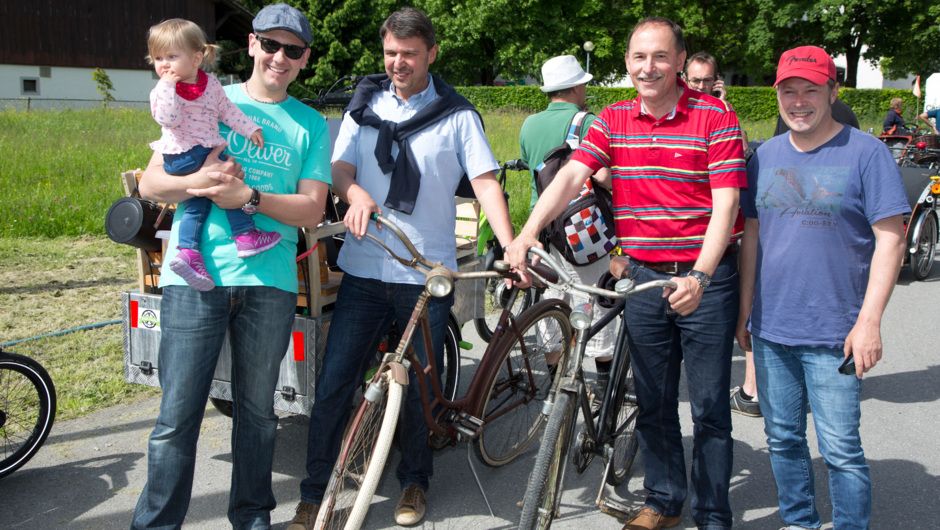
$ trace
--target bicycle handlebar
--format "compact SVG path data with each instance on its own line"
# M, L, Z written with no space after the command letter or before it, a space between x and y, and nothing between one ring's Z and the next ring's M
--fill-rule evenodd
M555 271L559 278L559 282L550 282L541 276L537 271L530 269L530 273L546 283L553 283L560 290L564 291L570 288L584 293L597 296L617 299L624 298L659 287L677 289L676 283L668 280L656 280L637 285L632 280L622 279L616 283L616 291L612 291L598 287L575 282L564 268L560 266L550 254L543 249L536 247L531 247L528 252L539 257L543 263Z
M386 218L374 212L369 219L391 230L405 246L412 256L410 260L400 256L374 236L368 232L364 235L381 246L399 262L428 276L433 271L445 272L455 279L484 279L505 277L510 274L508 270L479 271L463 272L451 270L439 262L433 262L424 257L414 246L410 239L399 227Z
M529 166L520 159L515 159L513 160L509 160L502 164L501 169L505 170L522 171L529 171Z

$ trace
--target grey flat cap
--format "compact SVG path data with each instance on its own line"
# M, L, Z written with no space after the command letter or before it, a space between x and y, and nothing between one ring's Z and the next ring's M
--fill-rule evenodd
M295 8L283 3L267 6L258 12L252 23L253 30L256 32L263 32L280 29L292 32L296 35L308 46L312 40L312 32L308 21L304 14Z

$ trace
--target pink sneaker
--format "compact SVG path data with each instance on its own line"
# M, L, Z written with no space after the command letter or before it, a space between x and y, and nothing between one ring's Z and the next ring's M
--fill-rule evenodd
M215 287L215 283L213 279L208 273L205 266L203 258L200 252L192 249L179 249L178 254L169 263L169 268L187 282L189 286L198 291L207 291L211 290Z
M234 238L238 252L237 256L240 258L245 258L254 256L275 247L279 243L282 238L278 232L264 232L256 229L246 234L240 235Z

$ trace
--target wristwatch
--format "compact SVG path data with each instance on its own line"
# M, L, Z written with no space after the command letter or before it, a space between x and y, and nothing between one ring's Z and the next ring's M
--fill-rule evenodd
M249 215L253 215L257 213L259 208L258 208L260 201L260 191L256 189L252 189L251 197L247 203L243 205L241 209L245 213Z
M698 280L703 290L707 289L711 282L711 277L707 274L703 272L696 270L691 270L688 275Z

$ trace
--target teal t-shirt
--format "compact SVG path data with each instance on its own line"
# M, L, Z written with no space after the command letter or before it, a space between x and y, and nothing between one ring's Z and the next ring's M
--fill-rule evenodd
M223 123L219 123L221 136L229 143L225 154L238 160L243 166L246 184L265 193L295 194L300 179L314 179L330 184L330 151L328 127L322 115L291 97L277 105L256 102L245 95L240 85L228 85L225 89L226 94L244 113L262 128L265 148L259 150L246 138L234 132ZM283 238L275 248L249 258L239 258L227 218L223 210L213 205L202 233L201 250L208 272L219 286L269 286L296 293L298 289L296 265L296 247L299 230L259 213L253 216L256 228L263 231L278 231ZM179 216L175 219L164 263L168 262L176 255ZM188 284L165 266L161 272L160 286Z
M525 121L520 131L520 146L521 160L529 166L530 170L531 199L530 210L534 207L538 197L534 177L534 169L543 161L546 154L552 149L561 145L566 139L569 126L573 117L580 109L576 104L565 102L552 102L545 111L528 117ZM581 139L583 140L596 116L589 113L582 124Z

